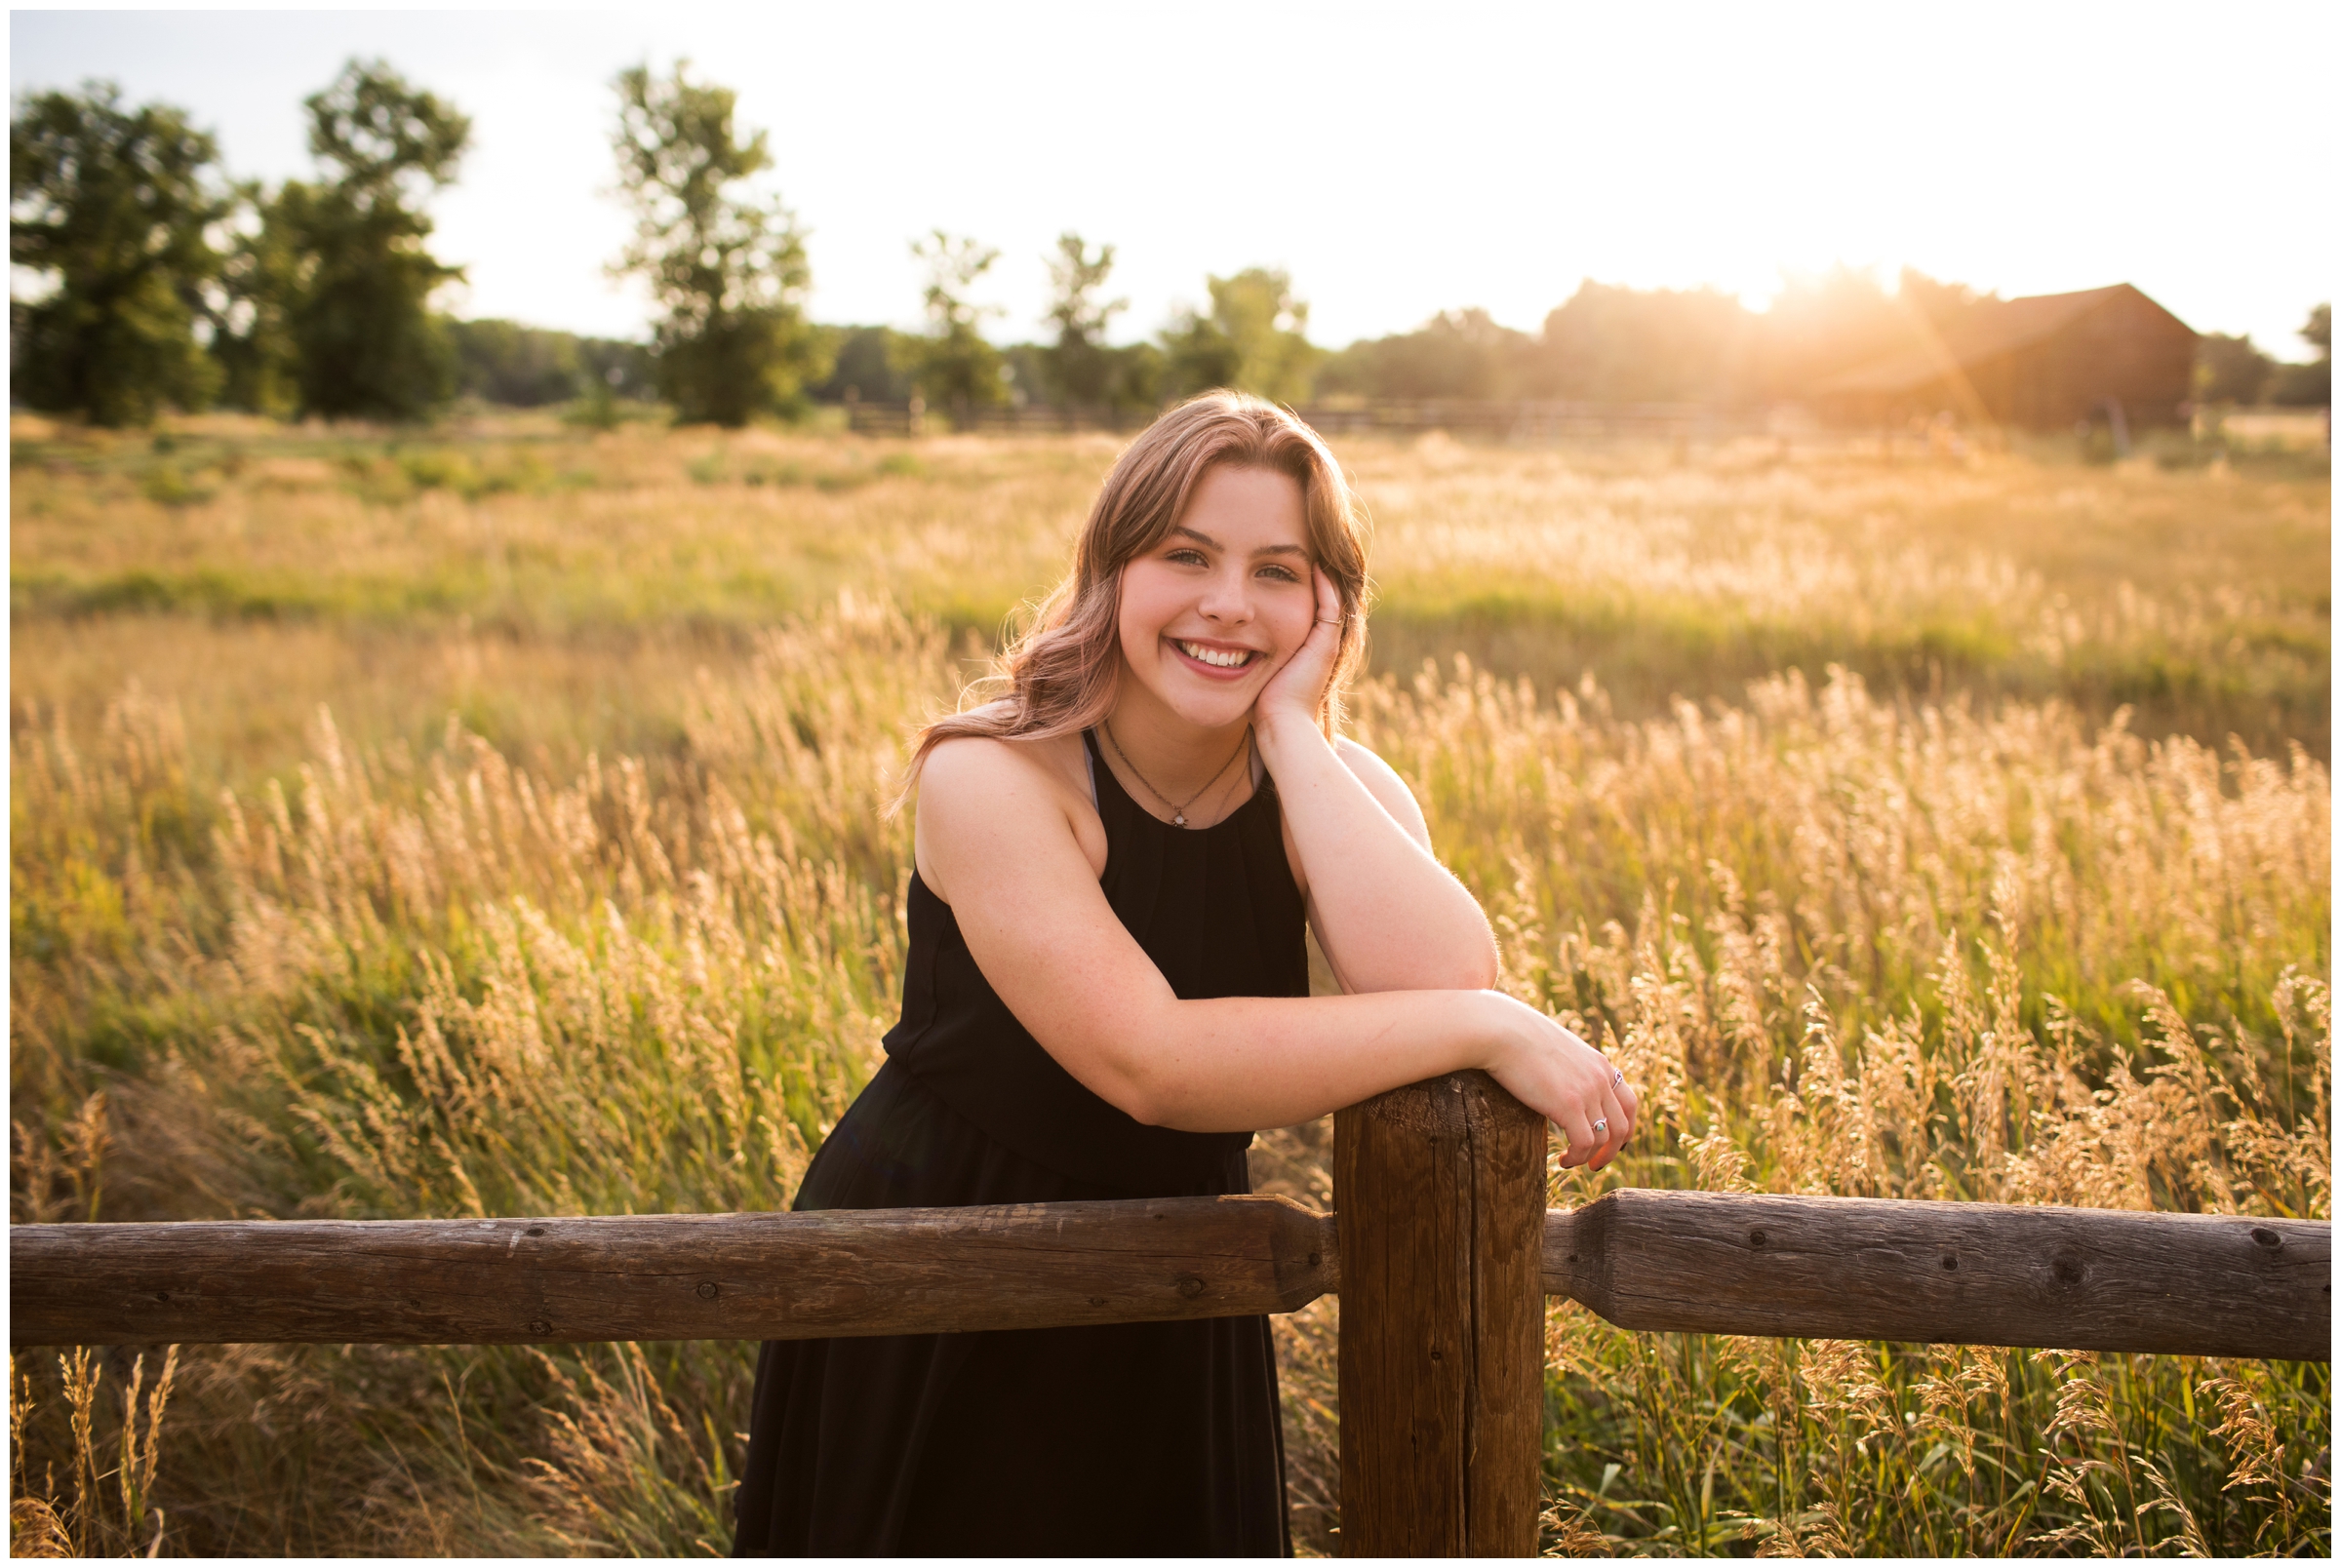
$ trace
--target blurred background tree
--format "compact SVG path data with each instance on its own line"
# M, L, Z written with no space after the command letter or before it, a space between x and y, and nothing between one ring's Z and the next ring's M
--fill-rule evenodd
M1210 313L1186 312L1163 333L1165 394L1176 398L1222 385L1251 392L1277 403L1297 404L1308 399L1323 352L1306 339L1308 305L1294 296L1289 272L1254 266L1228 277L1209 276Z
M147 424L164 408L199 409L212 401L220 377L199 335L208 331L204 297L222 266L210 231L230 213L231 199L206 176L218 157L214 137L189 126L182 111L159 103L126 109L114 83L86 83L80 96L46 92L23 100L11 120L11 263L43 279L49 290L28 301L11 297L13 396L35 410L82 414L97 425Z
M2331 402L2331 312L2329 302L2315 306L2298 334L2319 352L2311 363L2279 365L2273 379L2272 400L2279 405L2294 407L2329 407Z
M289 180L258 206L258 226L239 247L229 357L251 406L264 408L285 372L277 356L288 354L298 413L410 421L429 416L453 398L456 384L456 352L428 305L433 292L463 273L435 259L425 246L434 224L421 208L431 194L451 181L470 137L470 120L435 95L414 88L384 62L352 60L331 87L303 101L310 120L309 148L328 177L313 181Z
M732 189L773 167L765 131L740 141L734 131L734 92L689 81L687 59L666 79L654 78L645 64L622 72L615 84L621 104L615 141L621 194L634 211L636 234L612 271L644 277L662 316L653 333L656 384L684 421L737 427L761 412L794 416L804 409L806 387L828 374L823 339L805 319L802 305L811 281L802 228L780 199Z
M821 326L814 329L820 334L822 352L831 367L826 377L807 390L815 401L833 404L852 402L905 404L916 390L914 378L920 339L885 326Z
M580 360L576 335L568 333L530 328L507 320L446 321L445 328L456 353L459 394L507 407L535 408L568 401L583 394L588 378Z
M537 408L595 398L650 399L655 395L649 350L640 343L592 337L497 319L449 320L443 325L456 355L458 395L486 403L518 408Z
M1475 307L1455 312L1442 312L1416 331L1357 342L1327 358L1316 379L1320 395L1420 400L1450 399L1503 399L1517 397L1536 339L1495 323L1486 310Z
M236 186L235 211L215 301L211 350L222 375L220 401L229 407L281 418L294 416L299 410L298 352L291 325L291 308L305 274L286 223L269 220L273 202L259 181L245 181Z
M1104 340L1112 317L1129 307L1127 298L1103 300L1099 296L1114 265L1115 247L1104 244L1092 249L1075 232L1061 234L1055 255L1046 258L1051 288L1048 317L1056 327L1055 342L1042 351L1042 365L1049 389L1060 405L1096 406L1111 402L1116 388L1116 356Z
M1624 403L1726 402L1737 396L1748 373L1752 344L1749 317L1735 297L1713 291L1637 291L1585 281L1567 301L1548 315L1539 340L1526 357L1524 383L1532 395L1574 402ZM1814 301L1812 315L1822 316L1829 301Z
M928 279L923 294L930 332L917 346L918 361L914 378L929 404L958 408L995 406L1009 400L1002 354L980 333L982 318L998 313L998 307L975 304L969 292L998 258L999 253L970 237L950 235L938 228L911 247L913 255L926 266Z
M2277 371L2277 361L2257 347L2248 334L2234 335L2212 333L2198 337L2195 375L2195 399L2202 404L2250 405L2258 402Z

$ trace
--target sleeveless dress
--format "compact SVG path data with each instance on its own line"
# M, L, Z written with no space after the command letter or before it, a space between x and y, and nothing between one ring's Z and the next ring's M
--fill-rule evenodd
M755 1381L748 1450L736 1501L735 1554L1054 1555L1289 1555L1279 1401L1268 1320L1250 1318L766 1343ZM1245 1134L1196 1134L1141 1124L1082 1086L1018 1023L974 964L951 910L913 874L908 892L909 948L900 1023L885 1037L887 1060L814 1156L793 1208L805 1210L1208 1196L1250 1192ZM1250 800L1214 827L1189 831L1157 820L1130 799L1085 734L1092 784L1109 849L1100 884L1112 908L1180 998L1307 995L1303 907L1286 856L1273 782L1262 775Z

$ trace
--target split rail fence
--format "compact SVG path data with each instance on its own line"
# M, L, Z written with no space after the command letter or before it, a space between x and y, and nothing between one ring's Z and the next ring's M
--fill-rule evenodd
M817 1213L416 1221L31 1225L11 1228L11 1335L14 1345L224 1343L505 1344L692 1338L751 1340L1051 1327L1289 1312L1337 1290L1342 1542L1350 1555L1533 1555L1538 1543L1544 1299L1565 1295L1626 1329L1974 1344L2309 1360L2329 1359L2331 1225L2322 1222L1983 1204L1623 1190L1574 1211L1545 1208L1546 1126L1482 1074L1460 1074L1393 1091L1336 1116L1333 1214L1271 1196Z

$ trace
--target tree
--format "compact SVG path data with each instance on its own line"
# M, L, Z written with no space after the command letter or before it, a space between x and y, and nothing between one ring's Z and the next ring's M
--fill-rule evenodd
M1754 364L1751 377L1766 398L1796 398L1815 383L1843 370L1924 344L1911 316L1869 271L1839 264L1820 275L1792 275L1763 315L1748 322Z
M1046 375L1058 400L1071 405L1096 405L1109 401L1115 390L1116 358L1103 340L1112 317L1129 307L1126 297L1103 302L1097 297L1114 264L1115 247L1097 246L1094 255L1078 234L1069 231L1060 236L1055 256L1047 258L1052 296L1048 315L1057 328L1055 344L1043 351Z
M2277 369L2276 362L2254 344L2248 334L2233 335L2211 333L2199 335L2194 379L2195 397L2199 403L2247 405L2258 402Z
M998 405L1007 399L1001 354L980 333L982 318L998 313L998 307L974 304L968 293L997 259L999 253L969 237L954 237L937 228L926 239L912 243L912 255L927 267L928 278L923 297L931 331L920 346L916 379L928 403L961 407Z
M811 280L803 230L779 197L736 188L774 165L765 131L740 141L734 129L734 92L689 80L689 60L679 60L668 79L654 78L645 64L623 71L615 82L620 112L614 141L622 195L634 211L635 235L612 271L643 277L662 314L652 341L657 384L683 420L737 427L761 412L796 413L805 404L804 388L827 374L820 338L804 319L803 302Z
M885 326L823 326L814 329L823 338L823 354L830 368L825 379L808 388L809 395L817 401L834 404L852 401L882 404L905 404L915 391L912 373L919 339Z
M2272 401L2287 407L2330 407L2331 397L2331 312L2329 302L2316 306L2298 334L2319 352L2317 360L2304 364L2286 364L2277 367Z
M1709 289L1638 291L1585 281L1566 303L1549 314L1530 357L1529 384L1538 395L1571 401L1611 403L1725 401L1732 396L1743 376L1751 323L1736 297ZM1892 310L1874 290L1857 297L1885 312Z
M429 415L453 397L458 373L455 351L428 304L434 291L462 272L438 262L425 247L434 225L420 208L430 194L450 182L469 140L470 121L439 97L413 88L384 62L351 60L331 86L303 101L310 123L308 144L326 178L289 181L257 203L258 228L242 236L230 267L229 306L220 352L247 407L266 408L288 381L299 413L410 420Z
M1274 401L1293 405L1307 399L1322 351L1306 340L1307 304L1293 296L1289 274L1282 269L1251 267L1229 277L1210 276L1207 281L1211 302L1209 316L1189 310L1164 333L1165 374L1174 397L1224 385Z
M230 407L278 417L291 417L299 412L298 354L291 327L292 308L304 278L304 264L282 218L272 221L272 202L258 182L250 180L236 186L236 225L222 261L218 294L214 302L211 351L223 375L220 400Z
M444 322L444 329L456 354L459 394L505 407L534 408L571 401L586 391L587 376L581 365L578 339L573 333L525 326L505 319Z
M1533 342L1527 334L1496 324L1485 309L1442 312L1415 332L1357 342L1328 359L1318 378L1322 390L1377 398L1419 399L1501 399L1515 397L1525 360Z
M11 263L45 276L54 284L46 294L27 301L11 298L15 395L33 409L80 413L100 425L146 424L166 405L193 409L209 403L219 379L198 337L206 289L219 273L220 259L208 231L229 213L229 200L205 177L218 154L213 137L190 127L181 111L159 103L127 110L113 83L85 83L80 97L45 92L22 102L11 122Z

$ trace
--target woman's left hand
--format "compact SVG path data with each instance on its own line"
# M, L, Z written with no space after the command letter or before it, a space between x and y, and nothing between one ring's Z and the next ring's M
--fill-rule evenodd
M1310 568L1314 596L1314 621L1305 638L1261 688L1254 710L1260 723L1288 714L1314 728L1325 692L1332 677L1343 630L1340 595L1329 576L1313 564Z

